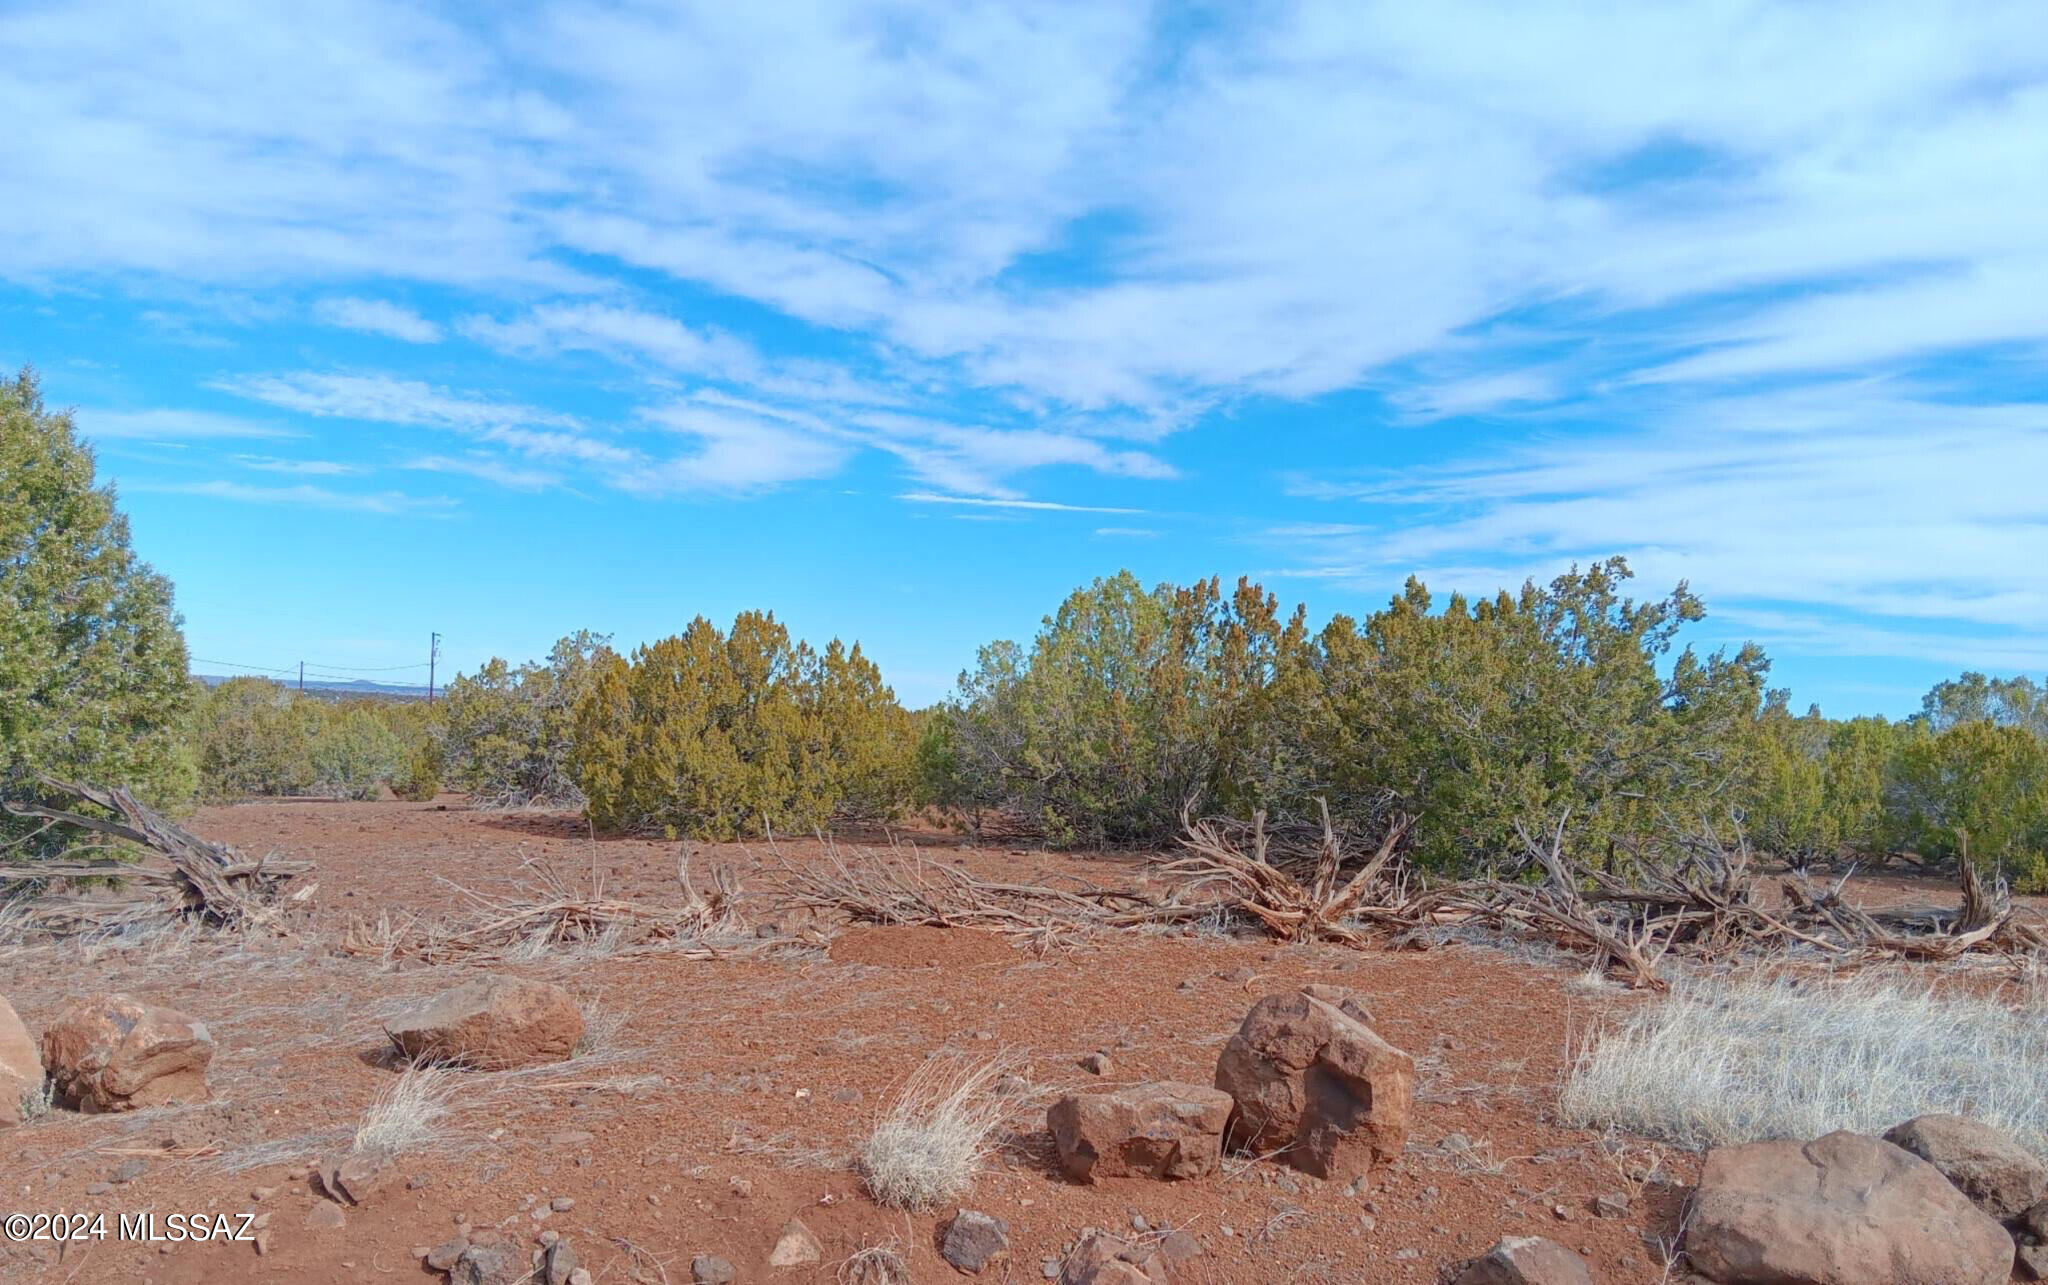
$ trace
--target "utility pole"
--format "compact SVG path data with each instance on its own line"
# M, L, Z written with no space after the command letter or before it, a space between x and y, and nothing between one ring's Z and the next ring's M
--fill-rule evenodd
M304 677L305 664L302 660L299 664L298 690L299 694L303 696L305 690Z
M433 632L430 639L430 672L427 698L430 704L434 701L435 685L436 663L438 659L439 645L441 637L438 632Z

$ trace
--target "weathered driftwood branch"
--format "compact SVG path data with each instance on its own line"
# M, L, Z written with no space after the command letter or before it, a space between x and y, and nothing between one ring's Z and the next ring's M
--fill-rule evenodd
M0 884L91 878L156 886L158 896L118 898L44 897L31 900L20 912L31 920L57 930L136 921L152 910L172 909L224 928L273 927L294 913L308 909L318 889L311 863L246 857L232 847L198 838L134 798L126 789L98 787L41 776L45 789L114 814L117 819L48 806L36 801L8 801L3 805L10 814L71 826L134 845L146 851L143 862L23 862L0 866Z

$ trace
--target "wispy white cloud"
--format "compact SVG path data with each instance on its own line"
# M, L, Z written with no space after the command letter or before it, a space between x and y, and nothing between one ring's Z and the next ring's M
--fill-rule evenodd
M1012 498L991 498L914 492L898 495L899 500L914 503L1037 511L1128 515L1143 513L1142 509L1102 506L1090 506Z
M443 335L441 327L412 310L388 301L346 297L324 300L315 305L314 314L319 320L331 326L377 334L415 344L437 343Z
M73 416L78 428L85 436L96 439L134 439L168 441L247 438L255 439L289 437L290 431L276 424L229 415L197 411L160 408L128 411L80 409Z
M403 467L410 470L462 475L471 477L513 490L538 491L560 485L564 479L560 473L541 469L516 467L502 460L485 455L454 457L442 455L427 455L408 460Z
M313 476L343 476L360 475L369 471L363 466L322 459L295 459L261 455L237 454L231 458L242 467L258 471Z
M188 483L140 482L126 484L125 490L153 493L191 495L238 503L276 505L378 515L444 515L458 506L458 502L448 497L417 497L393 491L370 493L346 493L308 484L283 487L253 486L226 480L212 480Z
M1895 383L1841 383L1823 387L1691 401L1639 433L1584 435L1466 456L1446 466L1366 475L1352 482L1302 481L1295 490L1314 499L1358 501L1360 522L1273 528L1267 537L1300 556L1286 571L1379 587L1419 567L1463 589L1483 591L1550 573L1565 562L1623 552L1652 585L1688 579L1713 603L1798 604L1855 618L1945 622L1950 627L2016 631L2032 649L2047 641L2048 496L2037 480L2048 473L2048 404L1954 404Z

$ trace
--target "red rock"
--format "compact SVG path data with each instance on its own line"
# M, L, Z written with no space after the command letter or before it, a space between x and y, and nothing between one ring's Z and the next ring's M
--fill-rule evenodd
M1150 1244L1135 1244L1101 1231L1091 1231L1063 1262L1057 1285L1166 1285L1172 1279L1167 1264Z
M1255 1004L1220 1056L1214 1083L1236 1103L1228 1131L1229 1145L1259 1154L1273 1154L1308 1173L1325 1178L1356 1178L1399 1156L1406 1143L1412 1111L1414 1068L1411 1058L1376 1035L1362 997L1340 988L1313 984L1299 990L1268 995Z
M1869 1285L1884 1281L1913 1282L1917 1285L2003 1285L2015 1262L2012 1238L1924 1160L1884 1140L1839 1131L1811 1142L1760 1142L1710 1151L1692 1202L1684 1248L1692 1270L1722 1285Z
M1074 1181L1089 1182L1098 1178L1126 1176L1159 1179L1199 1178L1214 1172L1219 1166L1223 1134L1233 1105L1230 1096L1221 1090L1175 1082L1155 1082L1095 1093L1069 1094L1048 1110L1048 1121L1065 1174Z
M584 1033L583 1017L568 992L550 983L494 976L454 988L388 1024L387 1033L400 1052L410 1059L464 1066L481 1070L507 1070L569 1059Z
M0 1128L21 1123L21 1101L24 1096L40 1091L44 1080L43 1063L35 1042L8 1001L0 996Z
M1929 1114L1902 1123L1884 1134L1886 1140L1928 1161L1989 1216L2005 1224L2018 1219L2048 1191L2048 1166L1996 1128L1976 1120L1952 1114Z
M1570 1249L1546 1238L1505 1236L1487 1254L1464 1265L1452 1279L1454 1285L1593 1285L1593 1279L1582 1257Z
M210 1095L204 1078L214 1052L214 1042L204 1023L176 1010L150 1005L123 994L107 994L76 1001L65 1008L43 1034L43 1057L58 1099L89 1113L121 1111L178 1102L203 1102Z

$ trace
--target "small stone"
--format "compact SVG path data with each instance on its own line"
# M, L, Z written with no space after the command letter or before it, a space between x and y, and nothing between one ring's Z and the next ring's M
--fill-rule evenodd
M823 1248L813 1233L800 1219L792 1218L785 1225L769 1255L769 1266L782 1269L815 1264L822 1260Z
M446 1272L452 1270L469 1244L467 1237L456 1237L431 1249L423 1256L426 1266L435 1271Z
M1106 1075L1111 1070L1111 1061L1106 1052L1097 1051L1081 1059L1080 1064L1081 1069L1098 1076Z
M117 1166L109 1178L114 1184L126 1184L141 1176L147 1169L147 1162L140 1158L132 1158Z
M313 1206L308 1212L303 1221L303 1226L309 1230L320 1231L339 1230L346 1226L346 1219L340 1207L332 1202L321 1202Z
M697 1255L691 1261L692 1285L732 1285L736 1278L734 1265L722 1258L710 1255Z
M956 1269L976 1275L1007 1253L1009 1226L1005 1220L977 1211L960 1209L948 1226L941 1244L941 1256Z
M112 1184L102 1181L89 1184L85 1189L86 1194L90 1196L99 1196L109 1194L112 1189Z
M570 1243L564 1240L558 1240L546 1249L543 1264L543 1271L546 1285L567 1285L571 1276L581 1264Z
M565 1196L556 1196L550 1202L550 1206L554 1212L570 1212L575 1206L575 1199Z
M845 1104L857 1103L862 1100L862 1095L859 1089L849 1086L843 1086L834 1090L831 1095L831 1100L836 1103Z
M267 1200L274 1194L275 1187L262 1186L251 1189L251 1200L260 1203Z
M2017 1275L2021 1280L2037 1281L2048 1280L2048 1245L2036 1243L2021 1243L2016 1248Z
M593 1277L587 1268L578 1267L568 1276L568 1285L593 1285Z
M1057 1279L1060 1273L1060 1264L1058 1259L1052 1258L1043 1258L1041 1262L1041 1275L1046 1279L1050 1280Z
M1629 1202L1626 1196L1618 1193L1597 1195L1592 1202L1595 1215L1604 1219L1618 1219L1627 1218L1629 1211Z
M537 1240L540 1245L544 1247L551 1246L561 1239L561 1235L559 1231L552 1229L546 1229L539 1233Z
M1199 1256L1202 1252L1201 1246L1194 1237L1183 1231L1176 1230L1168 1233L1160 1242L1160 1253L1170 1261L1183 1261Z

